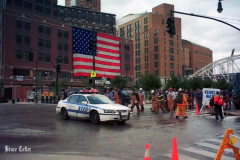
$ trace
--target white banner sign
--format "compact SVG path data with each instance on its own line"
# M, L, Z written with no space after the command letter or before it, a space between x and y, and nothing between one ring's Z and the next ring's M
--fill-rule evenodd
M212 96L216 95L216 92L219 91L220 93L220 89L207 88L203 88L202 92L203 94L203 103L202 101L203 105L209 105L210 100L212 97Z
M23 81L23 76L16 76L16 80L19 81Z
M102 84L102 80L95 80L95 84ZM110 84L110 81L105 81L105 84Z

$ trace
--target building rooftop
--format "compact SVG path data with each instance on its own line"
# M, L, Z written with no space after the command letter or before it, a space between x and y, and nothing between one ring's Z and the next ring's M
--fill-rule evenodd
M184 41L185 41L199 47L205 48L210 50L211 49L204 46L198 44L184 39L181 40Z

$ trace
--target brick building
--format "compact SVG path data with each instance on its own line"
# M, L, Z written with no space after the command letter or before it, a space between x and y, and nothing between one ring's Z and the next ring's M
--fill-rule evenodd
M189 69L192 70L192 73L188 72L191 74L197 71L203 67L213 62L212 55L212 50L211 50L208 48L197 44L183 39L182 41L182 45L184 49L185 48L189 50ZM189 75L187 72L186 75Z
M154 73L160 77L164 84L171 74L177 76L182 75L182 53L181 49L182 45L181 37L181 19L175 17L176 35L170 36L166 31L166 21L170 16L170 10L174 10L174 6L169 4L161 4L161 5L154 7L150 13L130 14L116 21L118 30L117 35L124 38L133 40L134 46L134 65L135 69L134 73L136 80L139 80L141 74L144 75L151 73Z
M73 77L72 48L72 26L84 27L85 24L88 29L97 29L96 25L100 28L98 31L108 34L110 30L109 26L115 27L115 15L105 13L89 11L89 10L74 7L63 7L57 5L57 0L14 0L16 1L7 0L0 4L0 10L0 81L4 86L1 90L1 95L11 99L20 99L22 100L27 97L27 91L36 88L36 76L38 81L38 87L44 88L43 91L55 88L56 72L54 65L59 64L61 65L61 72L59 75L59 83L69 88L82 86L82 82L81 77ZM32 47L33 51L33 61L28 61L28 55ZM95 16L99 15L101 19L93 18L90 23L89 15ZM116 29L111 29L111 33L115 35ZM108 21L111 16L112 22ZM90 24L94 27L89 28ZM133 43L129 41L129 45ZM103 30L104 26L107 28ZM127 44L128 42L123 42Z
M83 28L85 28L91 30L95 30L100 32L109 34L116 35L116 15L107 13L92 11L85 8L77 7L70 7L58 6L58 11L59 11L58 15L58 19L63 22L67 23L72 26L77 26Z
M74 6L82 7L83 8L87 8L92 11L102 12L101 11L101 0L65 0L65 6L69 7Z

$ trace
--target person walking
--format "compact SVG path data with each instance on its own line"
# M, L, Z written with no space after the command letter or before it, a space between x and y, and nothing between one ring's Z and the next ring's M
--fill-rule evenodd
M137 107L137 114L140 114L139 103L139 97L137 93L136 94L135 89L132 89L132 102L131 111L132 113L135 106Z
M141 87L139 90L139 100L141 108L141 111L144 111L144 107L145 95Z
M174 99L176 98L176 93L174 92L172 87L169 88L168 97L168 107L170 111L170 115L173 116L174 109L175 105Z
M122 91L119 89L117 89L119 88L115 86L115 88L114 86L115 91L113 99L114 99L115 103L120 104L121 104L122 95Z
M157 95L158 99L157 102L158 100L158 105L156 105L155 112L157 115L158 113L160 108L163 112L164 114L164 94L163 94L160 92L158 96Z
M199 112L199 114L202 107L202 101L203 95L201 90L199 88L197 91L196 98L198 106Z
M188 118L186 114L187 98L185 97L184 90L179 90L179 92L176 98L175 99L175 103L177 103L177 104L176 119L177 117L177 120L182 112L182 116L185 118Z
M189 109L193 109L194 107L193 106L193 102L194 96L193 91L191 88L190 91L188 94L188 99L187 97L188 105Z
M157 104L156 98L154 90L151 90L151 95L149 99L149 102L151 99L152 103L152 108L149 109L153 112L155 112L155 107Z
M220 119L218 117L218 113L220 116L221 120L223 120L224 119L222 111L222 107L224 103L223 101L223 97L220 95L219 91L217 91L215 96L214 97L214 108L216 120Z
M64 100L67 98L67 94L65 90L66 89L62 89L61 95L61 99Z
M110 88L108 87L107 87L105 95L106 96L112 101L113 101L113 94L114 93L110 92Z

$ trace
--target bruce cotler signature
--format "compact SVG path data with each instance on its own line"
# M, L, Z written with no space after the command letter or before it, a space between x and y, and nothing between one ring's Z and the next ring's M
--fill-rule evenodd
M26 146L21 146L21 145L18 147L13 148L15 147L11 147L7 145L5 145L5 153L9 153L20 152L31 152L31 148L30 148Z

